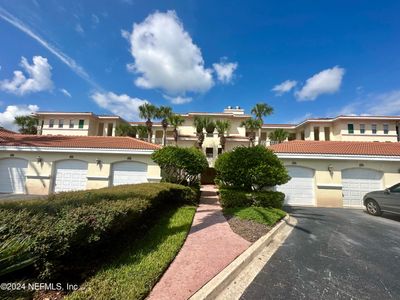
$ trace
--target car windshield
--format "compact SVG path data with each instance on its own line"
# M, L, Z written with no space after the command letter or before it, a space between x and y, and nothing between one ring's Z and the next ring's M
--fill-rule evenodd
M398 184L397 184L391 187L390 190L392 192L396 193L400 193L400 183Z

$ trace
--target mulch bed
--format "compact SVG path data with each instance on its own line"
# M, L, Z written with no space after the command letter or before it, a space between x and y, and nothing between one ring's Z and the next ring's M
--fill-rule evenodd
M271 228L263 224L258 223L254 221L248 220L244 220L236 217L225 215L226 218L232 230L233 231L240 236L250 242L254 242L256 241L267 233Z

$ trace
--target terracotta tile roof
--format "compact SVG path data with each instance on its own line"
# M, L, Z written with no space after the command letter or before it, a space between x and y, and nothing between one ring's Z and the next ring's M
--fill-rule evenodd
M155 150L161 147L158 145L154 144L134 138L128 137L114 137L92 136L73 136L51 135L34 135L12 134L0 130L0 146L11 146L34 147L46 147L69 148L90 148L113 149L122 149Z
M13 135L18 133L7 129L0 126L0 136L5 135Z
M310 141L296 140L294 141L286 142L268 147L277 153L304 154L327 154L350 155L366 155L389 156L400 156L400 143L394 142L357 142L335 141Z

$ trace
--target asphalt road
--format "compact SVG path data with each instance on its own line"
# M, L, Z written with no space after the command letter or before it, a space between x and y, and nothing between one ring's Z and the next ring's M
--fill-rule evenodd
M243 294L241 299L251 300L268 299L400 299L400 216L388 215L381 217L373 217L361 210L325 208L298 208L290 209L291 214L298 220L298 224L283 244L275 253Z

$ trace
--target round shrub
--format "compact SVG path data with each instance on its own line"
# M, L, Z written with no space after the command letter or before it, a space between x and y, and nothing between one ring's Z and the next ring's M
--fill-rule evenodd
M257 146L253 147L238 147L229 152L226 152L219 156L215 164L215 168L217 172L216 180L223 185L242 189L246 191L257 190L261 190L265 188L283 184L289 181L290 178L284 166L277 156L270 150L262 146Z
M156 151L152 154L152 158L160 167L163 181L180 184L195 185L199 182L199 176L208 166L207 160L203 152L196 148L182 148L174 146L166 146Z

